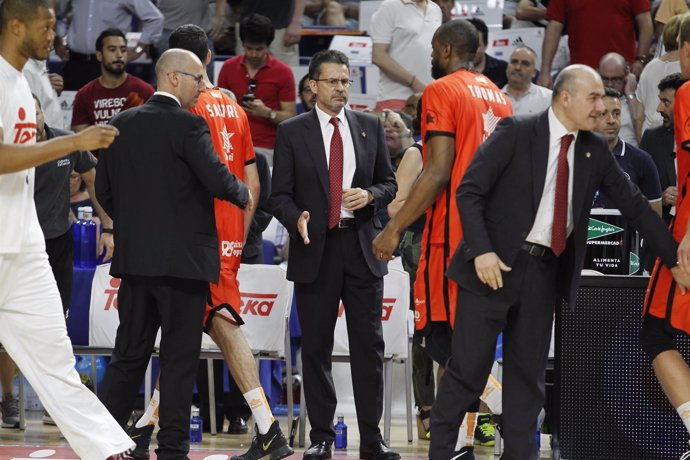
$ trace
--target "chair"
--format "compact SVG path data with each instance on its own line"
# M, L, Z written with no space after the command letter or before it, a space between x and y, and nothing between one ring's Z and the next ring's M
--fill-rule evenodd
M401 268L396 267L395 262L390 262L388 275L384 276L384 292L382 322L385 345L384 356L384 429L383 438L388 443L390 439L392 390L393 392L392 364L396 362L405 364L405 382L407 425L408 442L412 442L411 384L412 380L408 326L408 315L410 299L409 292L409 275ZM344 308L341 304L334 334L333 362L349 362L349 348L345 318L343 318ZM299 446L303 447L305 443L306 408L304 404L304 395L302 394L300 409Z

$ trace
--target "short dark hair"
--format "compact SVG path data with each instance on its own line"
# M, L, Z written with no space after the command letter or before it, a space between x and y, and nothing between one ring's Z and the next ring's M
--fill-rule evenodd
M621 92L613 88L608 87L604 87L604 97L608 97L620 99L623 96Z
M17 19L25 23L29 22L37 17L39 8L43 8L48 9L53 8L48 0L0 0L0 33L3 33L5 27L11 19Z
M658 85L658 89L660 92L669 89L674 89L676 92L686 81L687 83L688 79L684 78L681 73L675 73L668 75L661 80Z
M275 31L271 20L265 16L253 13L248 15L241 20L239 32L240 39L242 43L264 43L268 46L271 44L275 36Z
M186 24L178 27L173 31L169 38L169 48L177 48L189 51L196 55L203 64L206 60L209 49L209 42L206 32L199 26L192 24Z
M466 20L471 23L478 31L481 35L485 46L488 46L488 28L485 22L481 19L474 17L476 18L470 18Z
M314 54L311 59L309 65L309 70L308 75L310 79L317 80L321 71L321 65L325 63L341 64L346 66L349 71L349 60L345 54L336 50L323 50Z
M309 75L307 72L300 80L298 86L298 92L301 92L304 88L306 82L308 85Z
M127 44L127 40L124 32L119 29L115 28L107 28L101 32L97 38L96 43L96 50L102 52L103 50L103 43L105 39L109 37L114 36L121 37Z
M450 44L453 50L460 60L466 62L472 62L479 46L479 32L469 21L460 19L454 19L443 24L435 31L434 38L442 44Z

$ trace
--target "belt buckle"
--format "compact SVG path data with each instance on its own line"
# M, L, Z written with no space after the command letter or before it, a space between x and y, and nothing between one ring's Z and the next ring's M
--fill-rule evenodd
M531 243L527 243L529 248L527 252L528 252L529 255L534 256L540 257L544 255L546 251L546 248Z
M337 227L338 228L342 229L344 228L348 228L349 226L349 222L345 221L345 219L339 219L339 221Z

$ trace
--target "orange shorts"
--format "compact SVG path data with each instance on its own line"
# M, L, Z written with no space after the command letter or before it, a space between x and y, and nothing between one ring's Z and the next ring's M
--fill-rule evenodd
M451 256L446 257L443 244L429 244L426 248L423 244L414 287L415 317L415 329L419 331L428 329L432 322L449 322L453 327L455 316L457 293L457 287L456 283L444 276Z
M233 269L221 266L221 270L218 284L210 283L210 297L207 303L203 323L204 331L208 332L210 325L210 320L216 315L234 324L241 325L243 324L240 314L241 299L237 277L237 273L238 269Z
M677 286L669 269L658 259L654 267L647 290L644 306L645 313L665 320L674 329L688 333L690 333L690 292L685 295L681 295Z

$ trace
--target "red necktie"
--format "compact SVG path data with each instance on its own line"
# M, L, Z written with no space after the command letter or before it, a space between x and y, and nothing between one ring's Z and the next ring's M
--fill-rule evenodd
M569 134L562 137L557 166L555 195L553 219L551 239L551 248L557 257L564 251L566 245L568 202L568 194L569 168L567 158L567 153L574 136Z
M332 136L330 145L329 164L329 208L328 225L329 229L333 228L338 225L340 218L342 195L343 161L343 144L339 129L339 119L334 117L329 121L334 127L334 132Z

